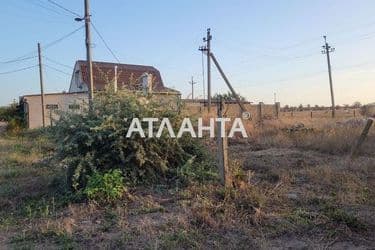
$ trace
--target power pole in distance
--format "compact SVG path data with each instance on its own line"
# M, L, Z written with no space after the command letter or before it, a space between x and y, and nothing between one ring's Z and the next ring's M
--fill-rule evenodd
M192 88L192 101L194 98L194 86L197 82L194 81L193 76L191 77L191 81L188 83L191 84Z
M326 54L327 58L328 69L330 88L331 95L332 109L332 118L335 118L335 108L334 93L332 79L331 65L330 58L330 53L334 51L336 49L332 47L327 43L327 41L326 36L323 36L325 44L326 45L322 46L323 50L322 51L323 54Z
M39 42L38 45L38 50L39 70L40 82L41 96L41 100L42 118L42 122L44 128L45 126L45 115L44 98L44 88L43 77L42 62L41 47Z
M203 95L203 99L207 98L206 97L205 88L205 78L204 63L204 53L202 50L202 79Z
M201 51L205 51L207 54L207 92L208 108L208 112L210 112L211 104L211 60L210 56L211 52L211 43L212 37L210 28L207 29L207 34L205 38L203 38L203 42L207 43L206 44L206 46L202 46L198 49Z

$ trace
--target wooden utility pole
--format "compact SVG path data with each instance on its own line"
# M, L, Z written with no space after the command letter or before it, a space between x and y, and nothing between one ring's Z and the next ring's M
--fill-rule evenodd
M41 102L42 118L42 122L44 128L45 126L45 114L44 97L44 86L43 77L42 62L41 47L39 42L37 46L38 47L38 51L39 69L40 82L41 98Z
M322 46L323 50L322 53L325 54L326 54L327 59L328 69L329 79L331 96L332 108L332 118L335 118L335 106L334 93L332 79L331 65L330 58L330 53L334 51L335 49L328 44L326 38L326 36L324 36L323 35L325 44L326 45Z
M87 72L88 76L89 86L89 101L90 109L92 108L94 96L93 72L92 62L91 47L91 33L90 29L91 27L91 23L90 25L91 20L89 0L85 0L85 17L84 15L85 22L86 40L85 38L86 52Z
M211 108L211 60L210 56L211 50L211 43L212 37L210 28L207 29L207 34L205 38L203 38L203 40L206 44L206 46L201 46L199 49L200 51L208 53L207 54L207 96L208 108L208 112L210 112Z
M206 40L207 44L207 81L208 87L207 85L208 103L208 109L210 112L211 102L211 63L210 59L211 47L211 43L212 37L210 33L210 28L208 28L207 31L207 36L205 40Z
M219 122L218 121L217 132L217 136L218 154L219 172L222 184L226 187L230 187L232 186L230 173L229 169L228 154L228 144L226 132L225 130L223 135L222 132L222 126L226 126ZM221 96L218 103L218 107L217 112L218 118L222 118L223 116L224 103L222 99L222 97Z
M194 81L193 76L191 77L191 81L188 83L191 84L192 90L192 101L194 98L194 86L197 82Z

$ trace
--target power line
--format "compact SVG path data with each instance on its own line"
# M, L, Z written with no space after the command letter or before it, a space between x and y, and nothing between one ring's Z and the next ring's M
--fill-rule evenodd
M280 62L271 63L265 64L259 66L255 66L254 70L250 70L250 71L261 70L276 66L285 64L286 62L290 62L295 61L299 63L303 63L306 62L300 59L302 59L314 57L320 54L316 52L315 52L307 54L298 56L296 56L290 57ZM356 42L375 38L375 32L366 32L368 33L359 34L352 38L354 39L347 40L338 44L342 45L340 46L346 45L355 41ZM246 64L251 61L248 59L241 61L241 64ZM266 57L269 55L265 55L262 57ZM248 72L249 70L245 70Z
M0 63L5 64L13 63L23 61L29 60L38 57L36 56L29 56L31 57L26 57L18 59L11 60L0 62Z
M91 20L91 24L94 29L94 30L98 35L100 39L101 39L105 46L115 59L118 63L121 63L117 56L114 53L105 40L96 27L92 21Z
M67 34L49 43L45 46L44 45L43 49L46 49L55 45L66 39L74 34L80 30L84 28L84 25L83 25L78 28ZM33 56L31 55L37 54L38 51L36 50L34 50L22 56L17 57L13 59L11 59L5 62L7 62L20 61L30 59L28 58Z
M81 15L65 7L60 4L59 4L52 0L48 0L48 2L67 12L77 17L81 17Z
M291 81L298 80L315 77L322 74L327 72L327 70L320 70L322 71L318 71L310 73L298 75L299 76L294 76L289 78L279 79L271 81L264 82L260 81L256 83L250 85L248 84L245 85L250 86L259 86L259 84L265 85L266 84L271 84L285 82ZM354 68L361 67L365 65L369 65L371 63L369 62L366 62L357 64L351 65L349 65L341 67L335 69L335 71L341 71Z
M80 30L84 28L84 26L83 25L78 28L67 34L56 40L49 43L45 46L44 47L43 49L46 49L57 44L62 41L71 36Z
M11 59L5 62L4 63L16 61L21 61L25 59L26 60L32 55L37 53L37 50L33 50L33 51L26 54L22 56L17 57L13 59Z
M69 75L72 75L68 73L54 67L46 64L42 64L45 66L48 68L49 68L55 71L63 74L71 76Z
M56 64L69 69L73 69L74 68L70 66L59 62L55 60L45 56L42 57L49 61Z
M38 67L38 65L33 65L35 66L31 66L18 69L10 71L2 72L0 72L0 75L2 75L14 73L26 70L33 68Z
M321 37L315 36L317 37L312 37L309 39L304 40L293 44L282 47L274 48L270 48L268 49L275 50L287 50L302 46L306 44L310 44L321 39ZM335 32L328 32L329 35L333 36L344 33L352 33L352 31L356 31L360 28L366 27L370 27L375 25L375 22L370 22L372 23L367 23L363 25L352 27L354 28L348 29L342 29Z
M349 30L349 32L356 31L365 27L370 27L375 25L375 22L372 22L368 23L362 25L354 26L353 25L351 29L344 29L338 30L335 32L328 33L331 37L333 34L333 36L338 34L347 33Z
M307 39L290 45L282 47L274 48L269 48L272 50L285 50L292 49L298 47L304 46L306 44L310 44L320 39L321 38L315 37L313 38Z
M67 15L57 11L57 10L54 9L49 7L45 6L43 1L39 0L38 3L31 1L25 1L31 4L39 7L43 9L47 10L56 14L61 15L67 16Z

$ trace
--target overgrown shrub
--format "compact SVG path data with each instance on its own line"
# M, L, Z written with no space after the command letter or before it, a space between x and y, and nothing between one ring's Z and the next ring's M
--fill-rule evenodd
M115 170L110 170L106 173L94 172L88 179L87 185L84 192L90 200L93 200L100 203L111 203L122 197L126 189L124 185L122 173L120 169L113 169Z
M124 179L127 185L150 184L164 182L185 182L189 179L199 179L202 175L212 176L212 164L209 160L209 156L196 140L189 138L170 138L165 130L160 138L142 138L137 134L133 134L130 139L126 137L132 118L154 117L161 119L168 116L173 128L178 128L183 118L176 112L161 106L150 98L138 95L124 90L115 93L109 89L96 95L94 100L93 111L85 111L81 114L73 113L63 114L53 129L53 135L57 144L58 155L68 169L68 183L75 191L85 188L89 176L96 172L104 173L116 167L122 171ZM154 123L154 132L158 129L160 123ZM199 173L199 177L193 175L185 173ZM145 131L147 137L147 129Z
M24 115L22 111L20 106L16 103L13 103L8 106L2 107L0 107L0 121L4 121L7 122L7 131L11 133L12 134L17 134L21 132L25 127L26 123L25 122Z

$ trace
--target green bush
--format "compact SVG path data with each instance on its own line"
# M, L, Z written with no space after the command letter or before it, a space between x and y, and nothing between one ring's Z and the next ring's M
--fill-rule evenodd
M23 112L20 106L16 104L18 103L13 103L8 106L2 107L0 107L0 121L4 121L8 123L7 126L7 131L12 134L18 134L24 129L26 124L25 121Z
M100 203L111 203L121 198L126 190L124 185L122 173L120 169L114 169L107 172L103 174L98 172L94 172L88 179L87 185L84 192L90 200L96 201Z
M209 153L205 147L205 146L200 143L197 143L196 139L193 139L189 137L185 137L181 138L180 142L183 146L184 151L190 153L188 154L192 156L185 163L170 171L172 173L172 177L177 178L180 184L185 185L189 183L194 181L201 182L205 182L213 180L218 180L218 176L217 169L213 167L213 163L215 160Z
M13 135L17 135L21 133L24 129L25 127L22 121L18 119L14 118L12 118L8 123L6 128L8 133L9 133Z
M52 130L52 135L56 142L58 155L68 169L68 184L75 190L81 190L85 188L89 176L96 172L104 173L110 170L115 166L121 170L126 184L133 185L161 183L179 183L194 179L192 175L186 174L194 172L207 173L210 177L213 167L209 156L204 148L200 146L200 141L186 137L178 139L169 137L166 133L159 138L142 138L136 133L130 138L125 138L133 117L141 119L147 117L169 118L173 128L179 128L182 118L177 112L166 108L155 102L150 98L124 91L113 93L110 89L96 94L93 106L93 112L85 111L81 114L73 113L62 114L61 118ZM189 168L184 170L185 174L181 175L179 169L186 168L186 164L190 164ZM157 123L153 131L158 129Z

